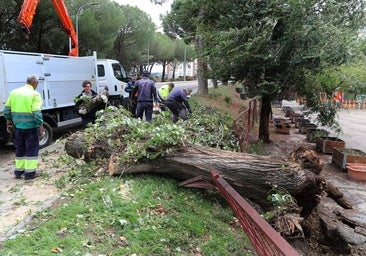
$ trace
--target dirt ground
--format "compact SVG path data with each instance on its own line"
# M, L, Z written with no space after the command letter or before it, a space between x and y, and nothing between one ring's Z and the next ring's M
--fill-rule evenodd
M15 234L23 232L26 223L30 221L32 215L52 205L54 201L61 197L62 191L56 187L55 182L57 180L69 170L68 166L62 164L60 158L64 153L64 144L61 142L56 142L50 146L41 150L39 159L40 161L39 170L43 175L35 180L27 181L20 179L15 179L13 174L14 168L14 153L6 153L7 158L0 161L0 180L2 185L0 189L0 241L3 241Z

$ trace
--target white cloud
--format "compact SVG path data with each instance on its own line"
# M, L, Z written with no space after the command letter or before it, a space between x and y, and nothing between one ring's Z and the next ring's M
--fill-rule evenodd
M126 5L135 6L149 15L154 23L155 23L157 27L161 27L161 22L159 18L160 13L161 14L165 15L166 13L170 11L170 6L173 0L169 0L165 3L161 5L155 4L153 3L149 0L137 0L133 1L129 0L113 0L116 2L122 5Z

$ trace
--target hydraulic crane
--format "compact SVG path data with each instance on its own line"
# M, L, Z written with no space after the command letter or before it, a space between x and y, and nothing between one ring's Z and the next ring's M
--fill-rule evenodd
M78 56L79 54L78 36L75 30L67 9L65 4L63 0L51 0L52 3L61 21L63 27L68 35L70 39L70 47L69 56ZM22 7L17 20L24 28L27 34L31 33L30 32L30 27L32 24L35 13L37 7L41 0L24 0Z

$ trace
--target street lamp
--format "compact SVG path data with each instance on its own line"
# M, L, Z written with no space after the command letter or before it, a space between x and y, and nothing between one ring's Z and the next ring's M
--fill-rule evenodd
M81 13L86 6L98 5L98 2L90 2L92 3L87 3L79 7L76 14L76 22L75 22L77 39L77 41L79 36L78 29L78 18Z

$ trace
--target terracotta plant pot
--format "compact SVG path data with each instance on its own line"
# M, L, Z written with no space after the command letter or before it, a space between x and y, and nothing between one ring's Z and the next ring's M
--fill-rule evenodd
M340 148L335 147L333 148L332 157L332 161L343 169L345 170L348 163L357 163L366 164L366 153L360 150L356 149L352 149Z
M366 181L366 164L349 163L351 164L347 164L347 169L348 177L353 180L360 181Z
M345 146L345 142L342 140L336 137L316 137L316 149L320 152L327 154L331 154L333 151L333 147L344 148Z

